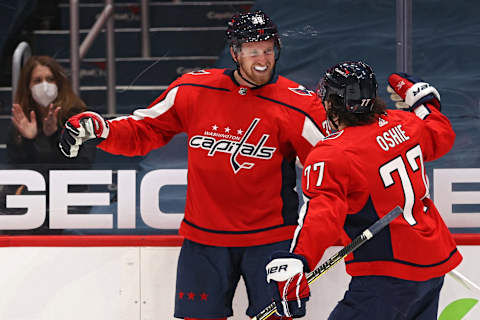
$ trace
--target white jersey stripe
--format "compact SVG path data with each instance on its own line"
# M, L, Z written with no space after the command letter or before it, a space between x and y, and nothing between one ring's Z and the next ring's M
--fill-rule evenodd
M307 117L305 117L305 119L302 132L302 136L313 146L315 146L318 142L319 141L324 138L324 136L311 120Z
M294 236L291 243L290 252L293 252L297 243L299 234L303 226L304 221L306 216L308 205L310 199L305 196L303 193L302 195L304 202L304 203L301 208L299 213L298 224L294 233Z
M169 110L174 104L177 92L179 87L175 87L167 93L166 97L162 100L150 108L138 109L133 112L133 115L127 116L122 116L109 121L117 121L125 119L141 120L145 118L155 118L163 114Z

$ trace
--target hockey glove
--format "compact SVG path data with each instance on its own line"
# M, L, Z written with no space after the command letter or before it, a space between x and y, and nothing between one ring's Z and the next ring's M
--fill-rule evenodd
M60 149L65 156L72 158L78 156L79 147L88 140L92 140L94 143L98 144L108 136L109 132L109 127L107 122L98 114L94 112L84 112L68 118L64 128L61 133L59 145Z
M307 282L305 273L307 264L302 256L291 253L287 251L276 251L270 258L270 262L266 265L267 277L267 282L276 305L277 313L280 316L285 316L295 318L303 317L306 313L306 301L309 301L310 291L309 286Z
M440 96L437 90L432 86L420 79L405 73L392 73L388 79L389 85L387 90L391 95L391 99L396 102L396 107L400 109L405 109L409 111L413 111L418 107L427 103L432 106L433 106L439 110L441 109Z

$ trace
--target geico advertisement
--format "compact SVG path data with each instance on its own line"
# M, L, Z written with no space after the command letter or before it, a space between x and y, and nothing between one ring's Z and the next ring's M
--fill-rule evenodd
M162 187L173 185L186 185L187 177L187 169L159 169L148 172L139 179L135 170L53 170L49 171L49 188L48 193L45 179L41 174L33 170L0 170L0 185L24 185L26 190L35 194L6 194L5 205L6 209L23 208L24 214L0 214L0 230L26 230L38 228L45 222L48 208L49 216L49 228L54 229L136 229L139 221L150 229L178 229L184 212L168 213L161 210L159 194ZM433 181L432 192L433 198L449 228L480 228L480 169L456 169L433 169ZM104 207L108 212L69 213L69 206ZM96 186L105 185L105 192L71 192L70 187L79 185ZM110 192L106 187L114 182L114 174L116 179L116 190ZM115 201L112 201L112 192L116 192Z

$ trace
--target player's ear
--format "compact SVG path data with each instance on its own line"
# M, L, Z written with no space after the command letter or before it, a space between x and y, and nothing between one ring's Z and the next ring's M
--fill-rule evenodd
M237 58L237 53L235 49L234 50L233 46L230 46L230 53L234 62L237 63L238 63Z

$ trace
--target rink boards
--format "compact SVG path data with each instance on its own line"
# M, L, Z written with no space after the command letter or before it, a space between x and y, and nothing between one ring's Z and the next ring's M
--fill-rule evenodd
M63 319L78 320L126 320L173 319L176 264L181 238L177 236L48 236L19 236L15 237L0 237L0 257L1 261L0 284L2 291L0 302L0 319L19 320L59 320ZM307 320L326 319L329 312L341 298L349 280L342 262L329 271L312 286L312 297L309 303ZM468 289L448 275L440 299L440 313L448 307L440 320L469 319L480 319L480 292ZM464 260L457 270L474 282L480 284L480 273L478 273L480 237L464 235L455 237ZM244 319L247 300L244 285L241 281L234 299L234 320ZM328 257L340 248L331 246L323 257ZM456 316L445 316L452 311ZM457 316L466 312L465 318Z

